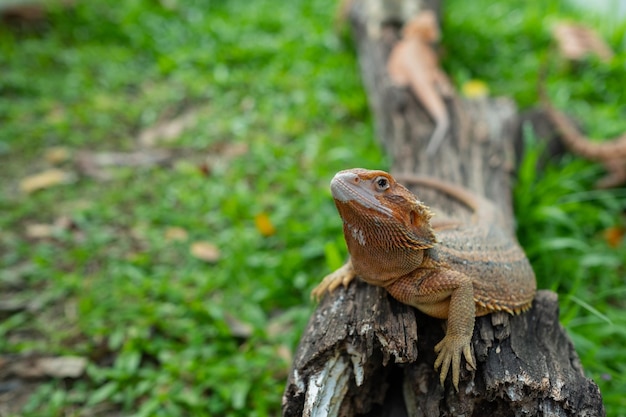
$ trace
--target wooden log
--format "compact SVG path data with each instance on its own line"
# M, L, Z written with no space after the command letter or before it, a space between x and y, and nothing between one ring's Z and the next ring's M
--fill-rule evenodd
M531 309L517 317L498 312L477 319L472 342L478 370L462 369L460 391L456 392L449 381L442 387L433 366L435 358L434 347L444 336L442 322L394 300L385 290L359 282L325 296L307 325L296 353L283 398L283 416L354 416L359 415L412 416L493 415L501 416L568 415L601 416L605 414L598 386L585 376L572 344L558 320L558 301L555 292L539 291ZM353 0L350 16L362 73L381 142L393 159L392 171L433 176L463 185L492 199L504 211L512 231L514 222L511 204L510 177L514 165L513 146L519 127L515 105L510 99L497 98L468 101L455 98L447 103L453 127L437 154L428 157L424 151L434 125L426 111L409 90L393 86L385 70L386 58L399 36L399 29L409 16L380 12L380 8L399 1L379 2L379 9L372 7L373 0ZM434 208L451 216L469 218L470 214L462 204L432 190L414 188L420 199Z

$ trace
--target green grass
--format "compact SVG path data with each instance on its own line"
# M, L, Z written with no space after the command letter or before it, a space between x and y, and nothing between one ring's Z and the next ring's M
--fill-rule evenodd
M277 415L292 353L313 307L308 295L311 288L346 256L340 222L329 194L327 183L336 170L357 166L386 168L387 161L375 144L374 132L352 45L334 34L332 24L335 2L303 0L278 4L270 1L270 0L79 2L71 9L54 9L45 25L30 29L0 28L0 293L37 300L32 308L0 317L0 352L82 356L89 359L86 377L77 381L49 380L39 387L15 416L103 415L111 409L138 416ZM601 232L622 223L626 201L623 190L590 191L602 169L574 158L558 161L539 174L534 168L540 147L530 144L515 194L520 237L537 272L540 287L559 291L563 322L575 343L588 375L600 385L610 417L624 415L626 321L623 317L625 246L609 247ZM467 6L455 0L445 4L445 66L458 83L477 77L487 82L494 94L512 96L524 107L536 102L536 72L550 48L545 24L558 15L576 15L551 1L522 8L514 1L487 7ZM106 182L78 174L75 182L27 194L19 193L19 180L51 166L43 156L51 146L65 146L77 155L80 150L121 151L136 150L140 131L195 108L199 121L168 147L184 155L168 166L114 169ZM605 34L619 54L609 66L551 67L550 90L561 107L570 96L573 110L598 137L626 130L620 117L624 28L614 24ZM52 224L63 217L72 223L44 240L26 236L25 229L33 223ZM190 244L206 240L220 249L220 258L214 265L191 256ZM266 237L254 223L259 214L266 214L277 231ZM165 239L169 228L183 228L189 237L182 241ZM76 172L72 159L60 168ZM245 153L229 157L234 145ZM478 24L486 16L493 24Z

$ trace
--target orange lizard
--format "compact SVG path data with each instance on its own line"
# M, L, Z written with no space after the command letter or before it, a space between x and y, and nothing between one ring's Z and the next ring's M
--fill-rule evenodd
M556 42L561 55L570 60L581 60L590 55L596 55L601 61L608 62L613 59L614 53L608 45L600 36L597 32L590 28L583 25L562 21L556 23L552 29L552 35Z
M581 134L567 116L555 108L548 100L544 98L543 104L546 114L550 120L556 127L560 134L560 138L569 149L574 153L587 159L598 162L604 165L608 173L605 177L599 180L596 184L596 188L609 188L618 186L622 184L626 181L626 133L618 137L604 142L599 142L593 141Z
M560 134L560 138L572 152L583 157L603 164L609 173L595 184L597 188L608 188L618 186L626 181L626 134L603 142L596 142L582 135L566 115L553 106L545 90L545 82L547 69L544 65L540 73L539 80L539 96L548 119L553 123ZM557 43L561 55L570 60L581 60L588 55L595 54L601 61L608 62L614 57L613 51L595 31L582 25L561 22L553 27L553 35Z
M430 45L440 39L440 33L435 14L430 9L419 13L403 27L402 39L395 44L389 56L387 63L387 71L393 83L399 86L409 86L415 95L435 122L435 127L426 149L427 154L432 155L437 151L450 127L450 122L448 112L443 97L451 97L453 93L453 87L447 76L440 68L437 56Z
M451 367L453 387L458 391L461 355L474 370L476 367L470 344L474 327L475 318L498 310L516 314L530 308L536 289L535 276L526 256L514 237L504 230L501 212L487 199L480 197L461 187L438 180L404 175L398 179L439 190L456 198L474 211L474 220L468 224L451 219L431 222L432 213L418 198L387 173L356 168L338 172L331 182L331 191L343 223L344 234L351 258L344 266L325 277L312 293L316 299L342 285L346 286L357 276L369 284L383 287L397 300L415 307L434 318L447 319L446 336L434 347L437 354L435 369L440 368L440 381L442 386Z

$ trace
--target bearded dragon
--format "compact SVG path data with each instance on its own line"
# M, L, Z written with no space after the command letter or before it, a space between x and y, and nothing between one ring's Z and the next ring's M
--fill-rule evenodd
M343 222L344 235L351 258L345 265L329 275L313 290L312 295L317 298L341 285L346 286L357 276L369 284L383 287L398 301L413 306L432 317L448 320L445 337L434 347L437 357L434 366L440 370L440 383L443 384L451 367L453 387L458 391L461 359L463 355L470 368L477 369L470 345L476 317L497 311L515 314L525 311L530 307L536 291L535 276L527 258L514 237L505 230L501 212L487 199L480 197L461 187L438 180L405 175L394 177L383 171L356 168L338 172L331 182L332 195ZM473 210L473 220L467 223L451 219L431 222L432 211L396 180L422 185L447 193Z
M584 158L603 164L609 173L595 184L597 188L608 188L618 186L626 181L626 134L601 142L596 142L582 135L566 115L553 106L546 91L547 66L545 64L539 74L539 94L542 105L549 120L556 128L560 134L560 139L570 151ZM588 55L595 54L602 61L609 62L615 54L602 38L593 30L584 26L570 23L560 22L553 29L553 35L559 48L561 55L570 60L581 60Z
M556 127L560 134L560 138L569 149L574 153L590 160L602 163L609 173L595 184L597 188L609 188L618 186L626 181L626 133L620 136L605 142L595 142L584 136L580 133L569 119L552 105L546 97L544 92L542 99L544 109L549 119Z
M438 41L440 36L437 20L434 11L426 10L419 13L404 26L401 40L396 43L390 53L387 63L387 71L393 83L399 86L410 86L413 93L422 104L435 123L435 127L425 151L430 155L435 154L450 127L450 118L443 97L453 97L453 91L452 84L439 65L438 57L431 47L431 43Z

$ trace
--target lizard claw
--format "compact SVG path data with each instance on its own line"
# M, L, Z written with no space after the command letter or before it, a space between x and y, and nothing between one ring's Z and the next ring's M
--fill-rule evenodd
M474 358L471 351L470 340L465 340L465 338L454 338L447 335L435 346L435 351L438 355L434 365L435 369L441 367L440 374L440 383L443 385L451 365L452 367L452 380L454 388L458 393L458 387L460 371L461 356L463 355L472 369L476 369Z
M331 292L341 285L347 287L356 276L351 262L350 261L340 268L325 277L311 292L311 298L319 301L325 292Z

